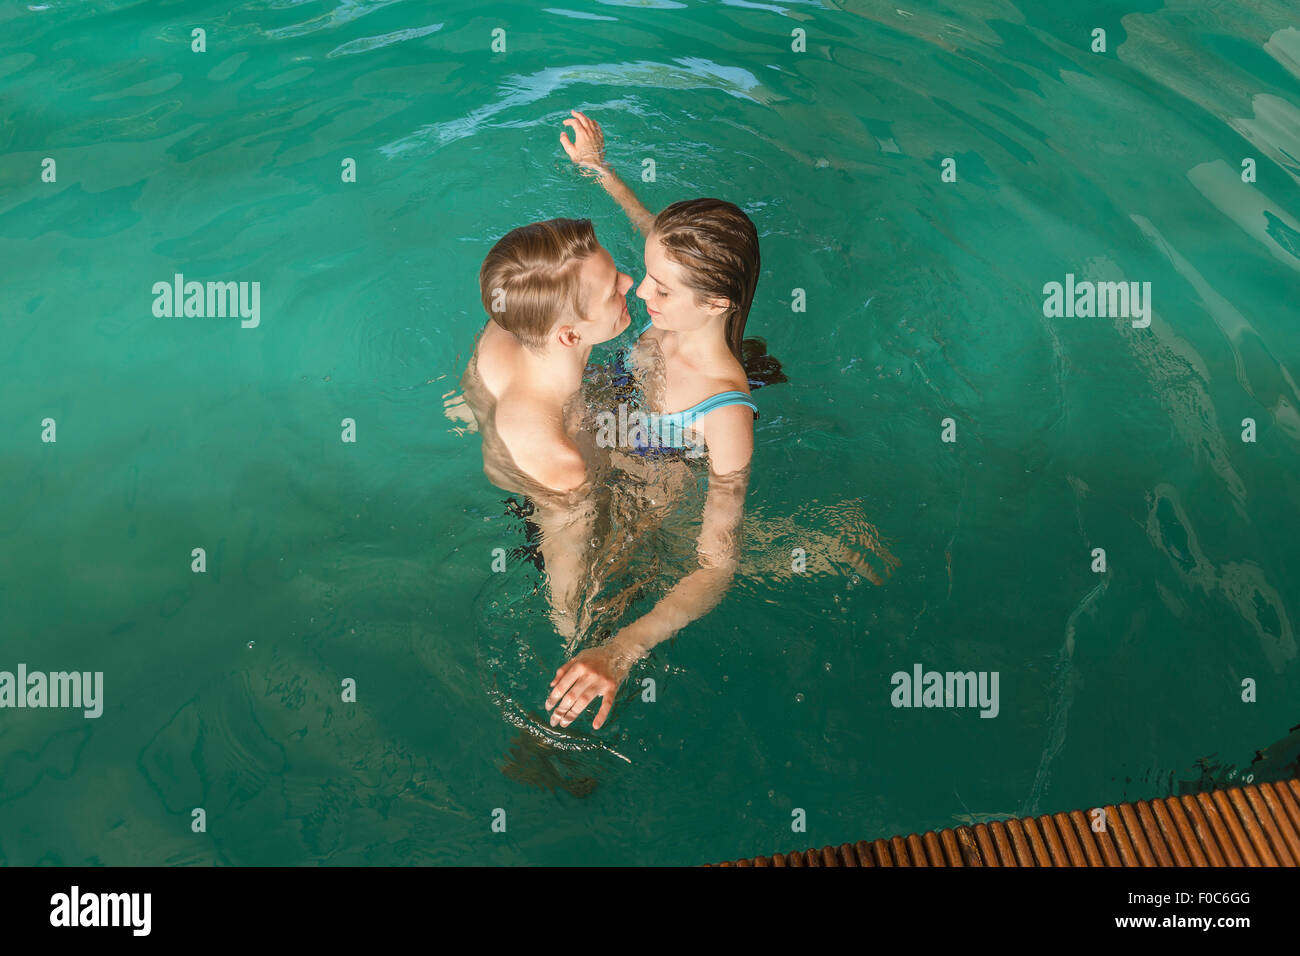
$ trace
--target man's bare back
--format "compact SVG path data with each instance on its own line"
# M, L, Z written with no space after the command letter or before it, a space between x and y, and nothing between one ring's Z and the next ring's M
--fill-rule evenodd
M579 488L587 479L586 464L565 422L565 411L572 398L559 395L531 375L526 350L516 337L489 320L479 340L475 359L479 376L495 402L493 413L495 430L518 468L546 488L562 492Z

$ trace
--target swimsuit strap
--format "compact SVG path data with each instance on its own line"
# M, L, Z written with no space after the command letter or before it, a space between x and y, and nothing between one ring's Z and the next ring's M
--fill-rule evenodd
M739 404L748 405L756 414L759 410L750 396L743 392L734 390L717 393L684 411L654 416L655 420L663 424L671 424L677 427L685 427L695 419L708 413L727 406Z

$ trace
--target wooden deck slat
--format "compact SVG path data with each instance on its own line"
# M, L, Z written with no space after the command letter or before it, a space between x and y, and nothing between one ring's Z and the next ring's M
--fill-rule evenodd
M991 867L1000 867L1002 864L990 830L987 824L980 823L972 827L976 843L979 849L984 865Z
M1171 824L1176 829L1189 861L1181 865L1188 865L1200 867L1209 866L1206 855L1203 850L1195 828L1178 799L1171 799L1159 802L1161 810L1168 814Z
M1033 867L1038 865L1028 835L1026 834L1023 821L1015 819L1009 819L1004 824L1020 867Z
M1264 853L1260 854L1261 844L1258 832L1258 825L1251 810L1245 805L1244 810L1230 795L1232 791L1214 791L1212 798L1222 817L1228 825L1242 855L1250 866L1264 866L1271 865L1272 857L1264 846Z
M1093 812L1081 810L947 828L941 830L737 860L715 865L726 867L999 867L1107 866L1250 867L1300 867L1300 778L1103 807L1106 827L1099 833L1092 829Z
M1300 861L1300 806L1289 803L1290 799L1284 787L1268 784L1264 784L1259 787L1290 850L1293 861Z
M1249 846L1249 842L1240 830L1240 824L1229 806L1226 818L1211 794L1207 793L1195 794L1195 801L1213 827L1230 866L1259 866L1258 860Z
M950 831L944 831L953 833L957 844L963 866L972 867L977 867L985 865L980 848L976 839L975 835L969 827L963 826Z
M1043 815L1038 818L1039 828L1046 844L1053 866L1066 867L1073 865L1065 846L1064 836L1059 832L1055 819L1049 815Z
M950 867L964 867L965 863L962 851L958 841L958 832L953 829L944 829L937 834L946 865Z
M871 844L874 856L878 866L887 867L892 867L896 865L892 854L890 845L882 838L876 840Z
M1088 866L1089 862L1075 832L1074 824L1068 814L1059 813L1054 815L1053 819L1062 844L1067 861L1064 865L1076 867Z
M1111 865L1104 857L1101 844L1091 831L1091 826L1088 818L1082 811L1076 810L1066 815L1077 842L1080 847L1085 858L1085 862L1078 865L1084 865L1097 867Z
M1204 852L1209 866L1230 866L1227 854L1219 834L1204 813L1200 805L1192 795L1183 795L1179 801L1197 836L1200 846Z
M911 865L915 867L927 867L931 864L929 864L921 838L915 834L910 834L905 841L910 858Z
M1124 828L1141 865L1146 867L1161 865L1147 842L1143 826L1135 805L1131 804L1122 804L1118 806L1119 822Z
M994 821L989 825L1000 864L1005 867L1013 867L1021 865L1018 860L1009 834L1003 821Z
M891 853L896 866L905 866L910 867L914 865L906 843L902 837L896 836L889 840Z
M1089 856L1090 863L1095 866L1120 867L1124 865L1116 847L1115 840L1108 827L1099 833L1093 830L1093 814L1076 810L1071 813L1071 818L1075 824L1076 831ZM1101 862L1094 861L1099 855Z
M1186 867L1192 865L1190 856L1163 800L1154 800L1149 803L1150 812L1159 830L1154 839L1162 839L1169 852L1173 866Z
M1045 840L1039 828L1038 821L1031 817L1025 817L1021 822L1023 827L1037 866L1042 867L1052 867L1053 863L1049 855Z
M1269 843L1271 850L1279 865L1286 866L1297 866L1297 860L1292 854L1279 826L1271 811L1260 787L1248 786L1242 789L1247 802L1254 812Z
M1124 867L1134 867L1144 865L1132 841L1119 811L1115 806L1108 805L1103 808L1107 827L1106 833L1114 843L1117 852Z

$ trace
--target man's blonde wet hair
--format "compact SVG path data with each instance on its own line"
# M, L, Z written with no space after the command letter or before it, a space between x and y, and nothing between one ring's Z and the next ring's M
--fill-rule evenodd
M600 249L590 219L552 219L516 228L500 239L489 252L480 269L480 289L483 305L490 318L528 347L537 350L544 348L550 331L559 320L575 320L585 315L586 305L580 271L582 262Z

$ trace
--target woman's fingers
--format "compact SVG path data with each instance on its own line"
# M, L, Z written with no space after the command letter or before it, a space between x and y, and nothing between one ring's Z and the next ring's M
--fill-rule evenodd
M586 676L585 668L572 662L561 669L562 673L557 676L556 682L552 684L552 689L545 702L546 709L551 710L569 690L573 685Z
M599 141L601 134L601 129L598 123L579 111L572 110L573 115L577 117L586 131L595 141Z
M551 726L558 724L566 727L580 714L595 695L595 689L601 680L598 675L588 675L586 679L575 684L568 693L564 695L551 717Z
M614 692L612 688L606 688L602 695L602 704L593 722L593 730L598 730L604 723L612 708L614 699Z
M582 144L586 140L594 140L594 135L590 126L578 120L570 118L562 121L562 125L569 126L573 131L574 140L575 144Z

